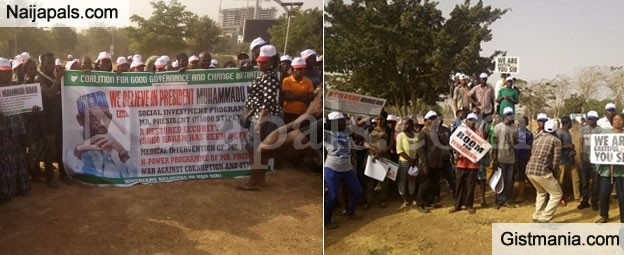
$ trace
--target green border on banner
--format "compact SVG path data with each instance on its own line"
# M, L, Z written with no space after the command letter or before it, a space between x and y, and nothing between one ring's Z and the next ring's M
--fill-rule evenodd
M191 85L226 84L250 82L262 74L257 68L247 70L233 69L228 69L188 70L184 72L174 71L153 73L147 72L128 72L120 74L113 72L107 72L95 71L87 72L76 70L67 70L64 76L64 86L105 87L150 87L157 84L185 82ZM184 77L185 79L181 81L162 81L158 79L165 78L180 78ZM128 79L121 79L117 77L128 77ZM89 81L80 81L89 77Z

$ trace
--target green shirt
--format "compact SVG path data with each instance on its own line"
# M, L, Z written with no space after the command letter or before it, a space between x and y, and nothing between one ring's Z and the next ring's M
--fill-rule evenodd
M602 177L610 177L610 169L611 165L601 165L597 164L596 166L596 170L598 174ZM613 165L614 171L614 177L624 177L624 165ZM601 133L603 134L607 134L614 133L611 129L603 129Z
M517 102L518 100L519 95L517 90L505 87L500 90L499 91L497 98L501 98L504 96L509 96L512 100ZM515 104L510 101L506 100L502 100L500 103L500 107L499 112L501 116L504 116L504 109L507 107L511 107L514 111L515 114Z

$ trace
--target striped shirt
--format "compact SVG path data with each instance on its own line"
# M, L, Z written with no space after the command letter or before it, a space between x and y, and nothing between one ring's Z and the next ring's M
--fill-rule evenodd
M531 156L530 157L526 167L526 175L533 175L542 176L546 175L550 172L554 172L559 168L559 164L562 142L554 135L543 131L535 140L532 146Z

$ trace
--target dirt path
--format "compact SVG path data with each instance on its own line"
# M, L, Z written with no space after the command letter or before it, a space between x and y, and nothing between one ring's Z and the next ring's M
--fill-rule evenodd
M474 216L469 214L464 210L453 214L448 213L451 205L451 201L447 193L442 203L444 207L439 209L433 209L431 213L425 215L413 209L405 211L397 211L400 205L399 201L395 199L384 209L373 207L367 210L360 207L355 211L364 217L360 220L353 221L341 216L335 216L336 222L340 226L338 229L325 231L325 254L389 255L394 254L491 254L491 223L527 223L531 222L534 205L534 199L521 204L519 208L512 209L504 208L497 210L490 206L484 209L479 208L480 199L475 199L477 212ZM579 203L572 202L565 207L558 207L552 223L593 222L599 219L599 213L588 208L581 211L575 208ZM619 212L616 199L611 198L610 207L610 223L619 223ZM495 200L491 191L486 198L490 205Z
M235 179L184 181L147 185L139 185L129 188L102 188L76 184L70 186L62 184L60 190L51 190L41 183L35 183L29 197L18 197L6 203L0 204L0 249L2 254L176 254L320 254L322 246L322 175L302 170L285 169L267 177L269 187L261 192L244 192L235 190L235 186L243 181Z

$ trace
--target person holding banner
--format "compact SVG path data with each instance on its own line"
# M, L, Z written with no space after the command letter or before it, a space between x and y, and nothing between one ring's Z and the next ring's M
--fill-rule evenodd
M27 163L25 157L25 151L20 150L25 147L23 143L26 132L22 116L18 114L10 115L4 115L0 111L0 141L2 141L2 146L0 146L0 201L4 200L8 200L12 198L16 195L26 195L31 187L30 181L27 169ZM0 57L0 87L11 86L12 70L8 59Z
M581 128L581 135L579 138L581 161L581 188L582 200L577 208L580 210L587 208L591 203L592 210L596 211L600 210L598 206L600 177L596 171L596 165L590 163L591 141L591 134L598 134L602 133L602 128L596 124L599 117L597 111L588 111L586 121L588 124ZM590 186L590 178L591 180L591 189ZM591 199L589 198L591 193Z
M345 117L341 112L331 112L327 118L329 126L329 130L324 130L324 148L327 153L325 158L324 169L324 180L327 187L327 197L325 201L324 217L326 229L334 229L338 227L332 220L332 215L338 199L339 189L339 185L342 181L349 190L352 196L347 209L347 214L351 219L355 219L355 209L359 202L362 191L360 184L351 164L351 154L353 142L350 136L352 132L351 128L347 127Z
M484 155L478 163L480 168L477 174L477 183L479 186L482 194L481 199L481 208L488 207L485 199L485 193L487 189L487 185L486 181L487 177L487 169L490 165L490 151ZM476 126L477 130L478 130L482 133L484 138L493 146L489 139L490 135L490 123L482 117L486 115L481 115L481 109L477 106L473 106L473 113L478 116L478 120Z
M34 81L40 83L42 96L43 108L42 120L46 125L44 131L46 148L44 156L44 163L46 171L46 182L49 188L59 188L54 178L54 172L52 164L55 160L58 164L58 170L63 181L68 184L72 183L70 178L66 174L62 158L62 121L61 98L61 81L65 71L63 67L55 68L55 59L53 53L45 53L40 56L41 61L40 72Z
M536 199L536 207L533 216L533 222L547 223L551 221L563 195L561 187L558 181L555 177L556 173L559 168L559 161L561 153L561 141L554 134L557 124L555 120L549 120L544 125L544 133L536 137L531 150L531 155L527 164L526 171L527 177L536 189L537 194Z
M502 170L503 191L499 194L496 195L496 209L499 209L503 205L509 208L516 208L517 206L511 199L513 183L514 166L516 162L516 157L515 146L517 143L517 129L514 124L514 110L510 107L503 108L504 118L503 122L496 125L494 131L494 141L495 139L493 150L494 166Z
M595 222L598 223L606 223L609 219L609 203L611 193L614 185L615 185L620 215L620 222L624 224L624 165L613 165L599 164L597 167L597 172L600 176L600 187L599 200L600 214L601 218ZM602 134L620 134L624 133L624 114L620 113L614 113L612 119L612 129L603 130Z
M456 153L457 162L456 165L457 169L456 178L455 206L451 208L449 212L452 213L459 211L464 204L469 213L473 214L477 211L473 208L475 184L477 180L477 174L480 168L478 162L473 162L468 158L463 156L459 153ZM469 113L466 119L466 125L477 135L482 138L484 138L484 134L475 127L478 120L478 116L474 113Z
M237 189L246 190L258 190L265 182L265 176L268 159L261 154L256 152L259 145L271 132L283 124L283 110L279 100L281 85L277 76L274 71L279 64L279 58L275 46L267 44L261 47L257 60L259 64L259 68L262 74L256 78L248 88L248 97L245 104L251 115L250 118L251 123L247 137L247 149L249 153L250 163L250 177L248 183L239 185Z
M110 53L106 52L100 52L95 62L95 70L108 72L112 72L112 57Z
M412 119L406 119L404 127L402 131L396 138L396 150L399 156L398 183L398 191L403 201L400 209L406 208L410 202L416 207L416 202L413 197L416 187L416 176L412 176L408 175L408 170L413 167L417 167L417 151L416 146L418 142L417 138L417 134L414 130L414 125ZM408 192L406 195L406 187Z
M373 157L373 162L378 159L383 158L390 160L390 146L395 146L391 143L392 139L387 132L386 120L382 118L376 118L376 126L370 134L369 142L365 144L369 150L369 157ZM366 200L368 204L372 204L374 195L375 192L379 191L379 207L384 208L387 206L386 201L390 182L386 177L383 181L379 181L369 176L367 187L370 189L366 192L367 196Z

